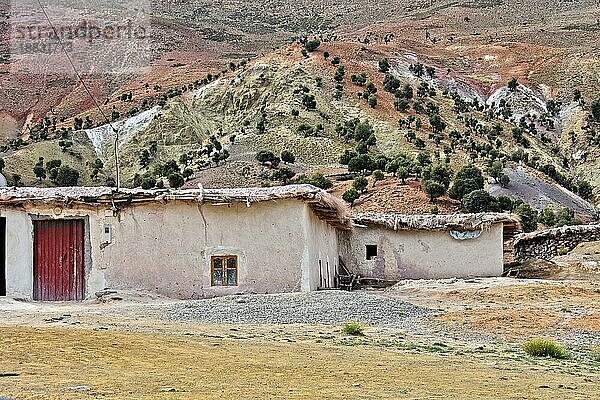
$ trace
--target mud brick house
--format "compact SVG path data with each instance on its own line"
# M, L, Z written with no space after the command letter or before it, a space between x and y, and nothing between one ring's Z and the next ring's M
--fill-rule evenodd
M461 277L478 277L501 276L503 271L504 240L514 235L519 229L519 222L516 217L506 214L485 213L479 214L427 215L412 215L369 213L353 215L354 227L351 233L341 231L339 240L341 259L346 266L355 273L365 277L391 281L397 281L403 279L435 279Z
M154 292L177 298L198 298L241 293L269 293L318 290L337 287L340 272L387 280L501 275L503 271L503 237L519 225L515 218L504 214L402 216L391 214L358 214L351 218L344 203L326 192L309 185L292 185L283 187L229 189L162 190L148 191L135 189L89 188L0 188L0 295L47 301L80 300L92 297L105 288Z
M333 287L338 266L337 231L350 229L351 222L341 201L325 192L309 185L299 185L273 188L142 191L138 190L116 190L109 188L0 188L0 231L2 235L1 276L3 295L40 300L82 300L105 288L146 290L180 298L196 298L239 293L268 293L311 290Z

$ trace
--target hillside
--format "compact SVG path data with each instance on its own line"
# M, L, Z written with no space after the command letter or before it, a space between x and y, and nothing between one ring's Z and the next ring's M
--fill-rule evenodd
M551 2L541 11L530 0L515 6L502 1L440 2L391 2L386 8L348 3L332 5L303 3L230 3L223 8L200 7L202 2L184 1L154 8L152 18L161 46L146 75L138 77L86 77L106 101L101 107L118 112L115 125L121 132L120 158L124 183L132 186L135 174L144 175L172 159L191 171L188 185L225 186L273 184L271 170L254 161L255 152L266 149L276 154L289 149L297 158L292 168L296 174L316 172L341 173L347 168L338 162L345 151L352 151L358 143L344 134L344 127L354 119L370 123L377 141L367 149L372 157L429 152L433 161L448 161L454 169L473 161L484 170L489 160L499 156L543 172L547 184L559 188L556 181L575 190L582 181L591 182L597 202L600 191L600 122L593 119L590 104L600 96L597 71L600 66L598 8L594 2ZM76 84L53 100L53 110L61 110L63 122L43 123L44 104L20 111L9 102L0 125L7 148L4 154L7 175L19 174L24 184L53 184L35 179L33 168L39 157L62 160L82 172L81 184L102 184L114 175L113 136ZM211 136L220 141L229 158L213 161L206 147ZM4 82L13 80L7 91L36 86L10 73L1 75ZM306 36L321 43L315 51L303 53L304 45L290 40ZM51 140L40 140L31 125L40 122ZM396 93L409 85L413 95L399 103ZM430 123L431 115L438 115L443 123L441 131ZM105 168L94 172L93 158L102 159ZM73 141L73 146L60 150L59 141ZM89 121L72 130L76 117ZM287 23L286 15L301 15L293 24ZM252 16L251 25L243 25L241 15ZM152 156L140 164L140 156L146 149ZM390 65L382 71L378 62L387 59ZM515 88L506 86L513 77L519 82ZM425 213L430 205L424 204L414 208ZM576 101L575 90L581 91L582 100ZM569 201L556 199L551 202L568 205ZM28 103L22 96L18 104Z

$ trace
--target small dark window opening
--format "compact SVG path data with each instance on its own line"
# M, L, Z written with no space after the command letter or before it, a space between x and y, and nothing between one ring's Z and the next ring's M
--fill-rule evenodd
M373 260L377 258L378 248L377 250L377 245L366 245L366 259L369 260Z
M238 256L216 256L211 258L211 286L238 286Z

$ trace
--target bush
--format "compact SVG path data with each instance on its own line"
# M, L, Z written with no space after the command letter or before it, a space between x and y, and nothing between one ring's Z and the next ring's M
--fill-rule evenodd
M256 155L256 160L263 165L266 165L270 163L272 165L275 160L278 159L271 151L267 151L261 150Z
M296 180L296 184L309 184L324 190L330 189L333 185L332 181L324 176L322 173L317 173L310 176L304 175L299 175Z
M286 167L278 169L272 173L271 178L273 180L277 180L281 181L285 184L286 184L295 176L295 172L291 169Z
M357 200L360 196L359 192L356 189L352 188L346 191L342 196L343 200L350 204L352 206L355 200Z
M532 232L537 230L538 216L537 211L533 209L530 205L526 204L522 204L515 208L514 212L521 218L521 222L522 226L524 232Z
M443 185L438 182L431 180L424 180L422 183L422 188L429 198L431 202L440 197L444 195L446 191L446 189Z
M175 189L179 188L184 185L185 181L184 182L184 177L179 173L175 173L170 175L169 175L168 179L170 187Z
M293 153L288 150L283 150L281 153L280 157L282 161L286 163L293 164L295 161L295 157Z
M384 73L388 72L391 66L389 60L386 58L379 60L378 67L379 65L379 71Z
M147 177L143 177L141 184L142 189L147 190L154 188L156 185L156 178L153 176L145 176Z
M463 206L468 212L473 213L489 212L491 211L496 212L500 211L500 207L497 200L486 191L482 189L480 190L476 190L466 195L463 199Z
M529 355L535 357L549 357L559 359L564 359L568 358L568 354L564 348L557 344L552 341L543 339L533 339L525 344L523 347L524 351Z
M383 171L378 169L378 170L373 171L372 175L375 182L385 179L385 175L384 175Z
M57 173L54 179L53 179L55 183L59 186L77 186L79 177L80 175L78 171L68 166L62 166L58 168Z
M342 331L343 333L356 336L362 336L364 331L364 326L361 324L357 322L348 322L343 326Z
M305 44L305 48L308 52L312 52L316 51L321 44L322 43L318 40L313 40L309 41Z
M357 190L358 192L363 193L366 189L368 185L368 181L366 177L362 176L361 176L354 178L353 184L353 188Z

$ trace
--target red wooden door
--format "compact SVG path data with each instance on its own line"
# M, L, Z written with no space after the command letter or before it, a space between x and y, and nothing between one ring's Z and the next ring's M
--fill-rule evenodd
M34 221L34 299L44 301L55 301L84 300L84 220L73 220L40 220Z

